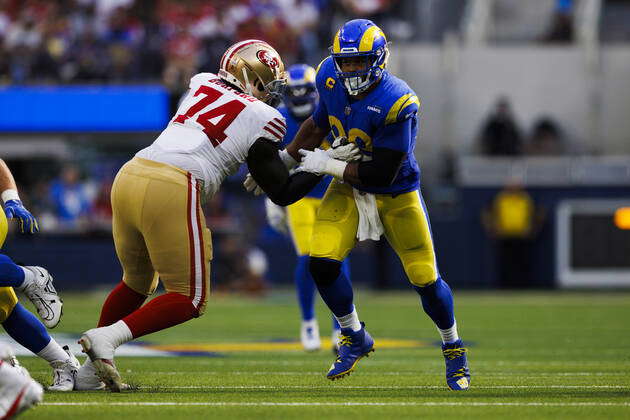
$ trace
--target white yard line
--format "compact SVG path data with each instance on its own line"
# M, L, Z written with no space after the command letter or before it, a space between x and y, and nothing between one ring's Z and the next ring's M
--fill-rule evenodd
M367 407L378 406L424 406L447 407L451 406L466 407L504 406L533 407L630 407L630 402L577 402L573 403L553 402L151 402L147 401L143 402L45 402L38 405L44 406L216 406L255 407L274 406L297 407L313 407L330 406L334 407L347 406L363 406Z
M446 386L430 385L390 386L345 386L328 384L330 385L291 385L283 386L261 385L211 385L165 386L140 386L139 390L172 389L222 389L226 390L233 389L262 389L277 390L300 389L365 389L394 390L417 389L446 389ZM507 385L485 386L476 386L473 384L470 389L630 389L630 385Z

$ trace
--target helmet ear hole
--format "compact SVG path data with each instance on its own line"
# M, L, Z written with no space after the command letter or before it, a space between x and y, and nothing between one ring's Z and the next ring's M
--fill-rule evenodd
M264 91L264 86L262 82L258 79L255 84L255 87L260 91Z

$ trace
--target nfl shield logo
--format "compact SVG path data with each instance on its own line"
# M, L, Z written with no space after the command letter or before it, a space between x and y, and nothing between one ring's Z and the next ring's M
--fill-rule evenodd
M346 116L349 116L351 112L351 108L350 106L346 106L344 111Z

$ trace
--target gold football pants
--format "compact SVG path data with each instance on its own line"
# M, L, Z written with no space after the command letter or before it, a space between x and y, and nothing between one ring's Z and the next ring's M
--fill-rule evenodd
M147 296L153 293L160 279L167 292L175 292L189 297L199 313L203 313L209 289L210 263L212 256L211 238L200 203L200 184L190 173L173 166L136 157L121 168L112 186L113 234L117 254L123 269L123 281L132 289Z
M430 230L429 220L418 190L394 196L386 194L375 194L378 212L385 229L386 238L400 259L411 283L417 286L426 286L436 281L438 274L434 248ZM321 203L314 226L310 252L310 256L343 261L355 245L359 218L351 185L334 180L330 185Z
M296 251L299 256L308 255L310 251L310 245L317 212L322 200L318 198L309 197L305 197L295 203L287 207L287 215L288 223L291 235Z
M18 299L12 287L0 287L0 323L4 322L8 318L15 306L18 302Z

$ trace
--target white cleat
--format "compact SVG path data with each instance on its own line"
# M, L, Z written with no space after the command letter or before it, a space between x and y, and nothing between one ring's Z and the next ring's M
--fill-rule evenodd
M103 390L107 387L104 382L100 380L96 369L89 357L88 357L83 365L79 369L77 373L75 378L74 389L78 391L98 391Z
M60 391L65 392L72 391L75 386L75 378L80 367L80 364L76 357L69 350L68 346L64 346L63 348L69 356L67 360L63 360L54 361L50 363L53 370L53 384L47 387L47 390L52 391Z
M332 332L331 336L332 352L336 354L339 348L341 334L341 330L339 329L333 329Z
M9 362L2 361L0 364L0 417L2 420L11 419L31 407L37 404L43 400L43 390L42 386L31 378L24 368L22 371L12 366Z
M26 295L36 308L38 314L47 328L54 328L59 322L62 315L62 311L63 303L56 291L53 285L53 278L47 270L38 266L24 266L25 274L24 284L17 289Z
M99 332L99 328L89 330L83 334L79 341L83 349L83 352L87 354L95 368L97 376L106 384L104 385L113 392L121 392L122 390L129 389L128 385L122 382L122 379L114 363L114 348Z
M321 349L321 342L319 332L319 327L316 319L306 321L302 321L300 336L302 345L305 351L315 351Z

